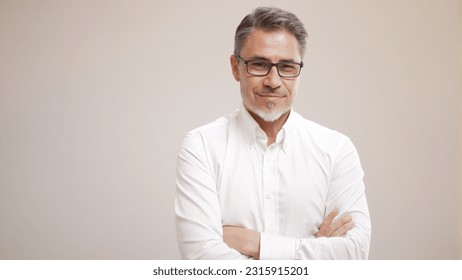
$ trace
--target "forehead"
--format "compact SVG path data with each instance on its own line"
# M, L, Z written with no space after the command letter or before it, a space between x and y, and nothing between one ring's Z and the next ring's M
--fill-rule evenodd
M240 55L246 58L257 57L264 57L272 61L287 60L291 60L301 61L300 46L295 36L289 32L285 30L265 31L261 29L254 29L249 35L243 45Z

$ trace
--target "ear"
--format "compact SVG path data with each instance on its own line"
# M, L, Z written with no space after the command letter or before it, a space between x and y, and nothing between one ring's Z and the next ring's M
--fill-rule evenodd
M232 73L236 81L240 81L239 73L238 60L234 55L232 55L230 56L230 60L232 71Z

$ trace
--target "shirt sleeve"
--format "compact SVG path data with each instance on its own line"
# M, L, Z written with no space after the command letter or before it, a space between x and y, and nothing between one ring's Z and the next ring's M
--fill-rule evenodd
M311 237L307 238L297 238L282 236L278 236L265 233L261 233L260 250L260 259L367 259L369 252L371 232L371 225L369 212L365 192L365 188L363 180L364 175L356 149L349 139L343 136L345 140L336 154L333 165L326 203L325 217L337 207L340 211L339 216L346 213L352 216L355 226L344 237L318 238Z
M221 219L221 212L216 187L216 183L207 160L207 154L201 137L199 133L188 134L185 138L178 157L176 186L175 209L177 238L181 254L184 259L249 259L237 251L229 247L223 240L223 233Z

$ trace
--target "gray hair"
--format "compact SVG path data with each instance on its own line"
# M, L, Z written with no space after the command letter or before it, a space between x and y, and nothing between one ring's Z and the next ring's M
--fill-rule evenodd
M236 29L234 48L234 55L239 55L245 41L251 32L255 29L260 29L267 31L286 30L295 36L299 44L301 56L303 57L306 47L306 40L308 36L303 24L293 13L274 7L259 7L244 18Z

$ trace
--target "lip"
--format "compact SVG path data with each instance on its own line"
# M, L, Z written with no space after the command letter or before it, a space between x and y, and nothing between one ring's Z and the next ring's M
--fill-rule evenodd
M284 98L285 96L286 95L270 94L264 94L254 93L257 95L264 98Z

